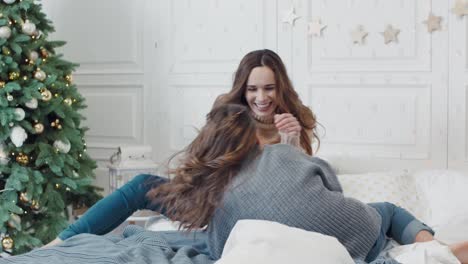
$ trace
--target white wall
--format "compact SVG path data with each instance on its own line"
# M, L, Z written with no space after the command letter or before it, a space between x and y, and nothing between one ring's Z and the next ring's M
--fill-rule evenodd
M119 144L150 144L155 151L155 160L160 161L189 142L195 136L193 126L201 126L205 115L217 95L229 89L233 72L242 56L250 50L268 48L277 51L286 63L294 83L304 102L312 108L323 125L321 155L332 156L345 171L362 171L407 168L455 168L468 171L468 150L466 114L467 51L466 47L467 25L466 18L459 18L450 12L455 0L443 1L431 0L242 0L230 1L208 0L135 0L131 1L103 0L99 1L43 0L44 5L57 30L54 38L69 41L63 51L66 58L81 64L75 78L81 92L88 99L87 122L91 129L87 137L90 154L101 162L97 183L103 185L107 183L104 162ZM381 33L388 23L401 30L398 43L384 44ZM441 30L430 34L423 23L430 12L443 17ZM307 23L317 18L327 25L321 38L307 35ZM349 33L359 24L369 33L364 46L353 44ZM300 17L293 26L282 22L284 15L292 6Z

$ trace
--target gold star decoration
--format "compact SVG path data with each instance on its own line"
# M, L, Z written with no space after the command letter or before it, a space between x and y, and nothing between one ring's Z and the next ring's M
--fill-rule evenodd
M309 23L308 24L308 34L313 36L320 37L322 36L322 30L326 28L328 26L324 24L322 24L320 19L316 19Z
M358 25L356 29L351 32L351 36L353 41L353 44L358 44L363 45L366 37L368 34L369 33L364 31L364 27L362 25Z
M465 15L468 15L467 1L465 0L457 0L454 7L451 9L452 13L456 14L457 16L462 17Z
M400 32L400 30L395 28L394 29L392 25L387 25L387 26L384 32L381 32L384 38L384 43L387 44L393 41L394 42L398 42L398 35Z
M291 25L292 26L294 26L296 20L300 18L301 17L296 15L294 7L291 7L287 13L284 16L282 20L283 23L287 23Z
M427 25L427 29L429 33L432 33L434 31L443 29L441 27L442 16L436 16L432 13L430 13L427 19L423 23Z

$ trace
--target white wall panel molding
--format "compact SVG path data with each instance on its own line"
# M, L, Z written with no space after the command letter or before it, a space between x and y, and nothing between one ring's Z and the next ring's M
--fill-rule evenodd
M83 123L91 128L87 134L87 141L90 148L96 144L100 144L104 143L111 144L113 143L117 145L122 143L133 144L142 143L144 114L143 107L144 94L142 85L124 85L110 84L106 85L98 84L93 85L80 85L80 92L85 96L88 107L83 113L88 119Z
M272 44L276 38L275 30L266 30L276 18L276 1L266 0L221 1L203 0L201 1L188 0L184 1L170 1L170 22L171 32L170 39L173 61L170 71L175 74L180 73L233 73L241 57L249 51L265 47L276 48Z
M466 105L468 102L468 51L467 41L468 21L466 18L461 19L455 16L450 16L448 21L449 25L449 44L450 48L448 57L449 61L449 90L448 103L449 107L448 114L448 167L452 169L456 169L468 171L468 124L467 120L468 116L468 109ZM455 5L455 0L449 0L451 6Z
M307 66L310 72L320 72L337 71L346 72L365 71L369 72L382 71L399 72L418 71L427 72L431 71L431 35L426 33L425 25L422 23L431 10L431 4L424 0L406 1L349 1L334 0L330 1L307 1L307 12L304 17L308 21L319 18L327 25L323 38L309 37L303 40L307 42ZM385 44L382 34L388 24L401 30L398 36L398 43ZM351 33L359 25L363 25L368 35L365 39L364 45L352 44Z
M431 116L431 90L430 86L407 85L403 86L349 85L345 86L339 85L319 85L315 84L311 89L309 102L317 116L319 121L326 130L326 134L323 138L323 142L329 145L351 146L357 148L376 146L383 149L389 149L408 150L427 153L430 146Z
M53 23L57 31L52 37L58 39L67 41L67 45L62 48L65 58L80 64L76 74L111 74L134 73L143 73L143 38L144 0L125 1L121 0L82 1L64 0L45 1L44 4L52 20L60 23ZM85 34L78 34L78 32L85 32Z
M203 85L201 86L194 85L190 86L175 86L171 87L173 98L171 101L173 104L171 108L169 123L171 130L169 137L170 147L171 151L179 151L189 144L197 135L198 131L205 123L206 115L210 110L217 96L226 91L218 86Z

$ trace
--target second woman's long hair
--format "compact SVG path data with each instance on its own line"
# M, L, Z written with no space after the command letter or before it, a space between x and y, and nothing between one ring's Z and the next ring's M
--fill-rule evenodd
M256 132L256 127L247 107L234 104L226 104L214 108L207 116L207 122L193 142L183 151L182 159L179 166L169 172L174 176L172 180L151 190L146 196L154 203L162 206L159 208L165 208L165 215L173 220L182 222L180 227L190 229L203 227L208 223L222 199L226 188L238 171L244 160L257 149Z

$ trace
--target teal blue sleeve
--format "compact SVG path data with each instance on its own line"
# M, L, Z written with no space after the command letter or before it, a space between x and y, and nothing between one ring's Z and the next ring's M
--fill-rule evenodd
M151 189L151 184L144 184L150 181L153 185L167 182L167 178L146 174L142 174L137 176L120 188L111 194L99 201L74 223L57 236L62 240L64 240L78 234L85 233L100 235L106 234L117 227L136 211L142 209L148 209L157 211L161 208L157 205L152 204L146 197L146 193Z

